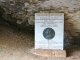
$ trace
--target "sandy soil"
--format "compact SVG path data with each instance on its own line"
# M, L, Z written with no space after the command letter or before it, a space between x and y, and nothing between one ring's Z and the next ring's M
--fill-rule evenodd
M34 55L31 53L30 52L32 48L33 50L34 46L34 34L30 31L21 31L17 29L13 29L12 27L4 26L0 25L0 60L80 60L80 47L79 46L71 47L70 47L66 49L67 53L67 57L66 58L62 58L48 57L43 57Z

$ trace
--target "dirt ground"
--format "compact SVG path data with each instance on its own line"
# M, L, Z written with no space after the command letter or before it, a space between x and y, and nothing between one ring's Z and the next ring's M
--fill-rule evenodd
M34 46L34 36L33 32L27 31L21 31L17 29L13 29L12 27L8 27L6 26L0 25L0 60L80 60L80 47L78 46L66 48L67 53L67 57L66 58L62 58L50 57L43 57L34 55L31 53L30 52L32 48L33 50Z

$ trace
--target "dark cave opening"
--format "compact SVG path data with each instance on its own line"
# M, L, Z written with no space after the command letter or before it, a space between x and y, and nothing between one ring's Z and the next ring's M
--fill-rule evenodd
M5 10L0 6L0 25L7 26L7 27L10 27L19 31L18 31L29 32L31 33L34 34L34 26L30 25L29 26L25 26L25 24L21 24L20 26L19 24L16 23L16 18L14 18L11 16L11 14L8 14L7 17L5 16ZM12 19L12 20L9 20ZM6 19L7 18L7 19ZM10 18L10 19L9 18Z
M15 18L12 18L11 15L10 14L6 17L8 18L9 17L10 19L11 16L11 20L12 19L14 20L15 19L15 20L15 21L7 20L5 20L7 19L3 17L3 15L6 16L4 15L5 13L4 9L0 6L0 25L7 26L7 27L11 27L13 29L17 29L15 30L21 31L25 33L28 32L34 35L34 26L28 25L30 26L24 26L24 24L22 25L18 25L16 22L16 19ZM80 44L80 38L78 37L70 36L66 36L64 33L64 44L65 46L63 47L70 47L68 46L72 47L79 46ZM72 37L72 39L69 38Z

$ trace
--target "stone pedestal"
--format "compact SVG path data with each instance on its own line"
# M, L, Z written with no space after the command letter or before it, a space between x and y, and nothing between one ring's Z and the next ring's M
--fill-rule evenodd
M64 45L64 13L36 13L35 16L35 50L34 48L31 52L36 55L48 57L66 57L66 51L62 49L65 49L62 47L64 47L63 43Z
M45 57L66 57L66 51L64 50L53 50L41 49L32 49L31 52L32 54Z

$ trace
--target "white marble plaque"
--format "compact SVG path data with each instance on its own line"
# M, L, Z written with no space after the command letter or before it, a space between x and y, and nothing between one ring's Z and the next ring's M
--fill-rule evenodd
M63 50L63 46L64 42L63 44L64 40L63 42L64 34L64 13L36 13L35 16L35 49L50 49L59 50Z

